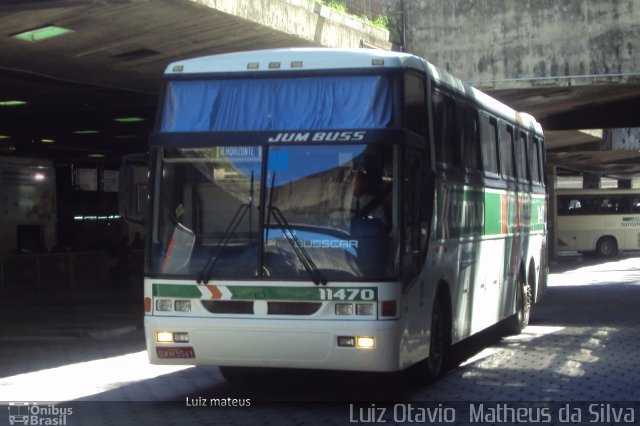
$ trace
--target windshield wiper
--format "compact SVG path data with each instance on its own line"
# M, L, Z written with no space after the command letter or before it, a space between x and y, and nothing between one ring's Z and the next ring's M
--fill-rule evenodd
M199 274L196 281L199 284L207 284L210 277L216 264L219 259L222 252L228 245L231 238L247 213L251 211L253 204L254 182L254 175L252 170L251 177L249 203L241 204L227 227L221 239L216 247L216 251L214 255L210 257L202 270ZM250 229L250 236L251 234L251 227Z
M278 207L274 207L272 202L275 179L275 173L273 173L272 180L270 197L268 209L267 232L269 228L269 219L272 215L278 224L284 235L296 254L298 258L311 278L315 285L326 285L327 281L320 271L315 263L311 258L301 243L295 232L286 219L284 215Z

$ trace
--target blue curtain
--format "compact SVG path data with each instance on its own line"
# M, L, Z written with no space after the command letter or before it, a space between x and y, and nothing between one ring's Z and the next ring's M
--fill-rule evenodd
M236 131L316 129L373 128L387 128L391 122L391 95L388 80L381 76L342 76L280 79L230 80L174 81L168 83L161 126L161 130L167 132Z

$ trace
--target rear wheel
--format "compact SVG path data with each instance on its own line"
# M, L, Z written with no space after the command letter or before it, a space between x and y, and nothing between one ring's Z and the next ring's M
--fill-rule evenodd
M612 237L603 237L598 240L596 247L596 252L598 256L603 257L609 257L614 255L618 253L618 248L616 240Z

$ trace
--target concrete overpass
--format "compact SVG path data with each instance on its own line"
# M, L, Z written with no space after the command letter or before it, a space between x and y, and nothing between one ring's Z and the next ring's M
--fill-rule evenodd
M0 3L0 51L0 92L5 99L24 99L28 104L16 108L0 107L0 154L81 160L90 154L106 155L101 161L117 164L122 153L143 150L155 110L157 91L164 66L173 59L241 50L291 46L312 46L401 48L424 57L516 108L534 114L547 129L549 161L567 170L624 178L640 173L640 144L637 132L626 129L639 127L640 83L638 44L640 37L640 5L634 0L574 0L552 1L524 0L458 0L454 2L398 0L344 0L358 12L386 13L396 30L391 33L310 0L5 0ZM48 39L29 31L53 25L67 33ZM117 117L143 117L137 124L112 121ZM596 129L586 133L577 129Z
M640 173L640 145L637 130L628 130L640 126L640 3L635 0L463 0L449 1L427 0L421 1L399 0L388 9L399 11L404 18L403 42L407 51L418 54L517 109L531 113L541 121L547 133L549 162L574 171L624 178ZM577 129L596 129L588 132L576 132Z
M169 62L181 58L244 50L280 47L309 46L351 47L374 46L391 49L388 31L337 12L312 0L42 0L2 0L0 8L0 100L22 100L27 104L0 108L0 154L44 157L69 161L87 161L87 155L105 155L100 161L118 164L123 153L144 150L153 118L162 73ZM133 123L113 121L117 118L138 117L145 120Z

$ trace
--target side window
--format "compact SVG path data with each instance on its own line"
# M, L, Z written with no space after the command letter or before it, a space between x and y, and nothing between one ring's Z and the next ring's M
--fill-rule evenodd
M517 132L517 137L514 142L515 166L516 177L521 180L529 180L527 169L526 150L526 135L523 131Z
M456 112L455 103L452 98L445 95L435 90L433 96L434 126L434 138L436 162L447 167L459 168L460 164L460 157L457 133Z
M428 126L426 102L425 97L425 83L424 79L412 73L407 73L405 76L404 97L405 101L405 126L410 130L426 138Z
M531 138L530 143L527 145L528 149L528 160L530 171L531 176L531 180L533 183L537 183L541 182L541 176L539 168L540 161L538 147L538 139L534 137L535 138Z
M460 123L459 130L460 143L462 151L462 163L464 168L470 170L480 170L479 139L478 117L476 109L466 104L459 103L458 108L458 122Z
M544 160L545 156L543 139L536 137L536 146L538 153L538 164L540 172L539 171L540 177L540 182L544 184L546 180L545 176L546 170L544 166Z
M480 118L481 140L482 162L484 171L495 174L499 173L497 153L497 125L496 120L482 114Z
M623 199L619 197L605 197L601 198L600 207L600 213L605 214L623 214Z
M514 177L513 156L513 129L505 124L501 123L499 125L499 145L500 149L499 153L501 170L503 177L512 178Z
M640 213L640 196L634 196L632 197L631 198L631 213Z

